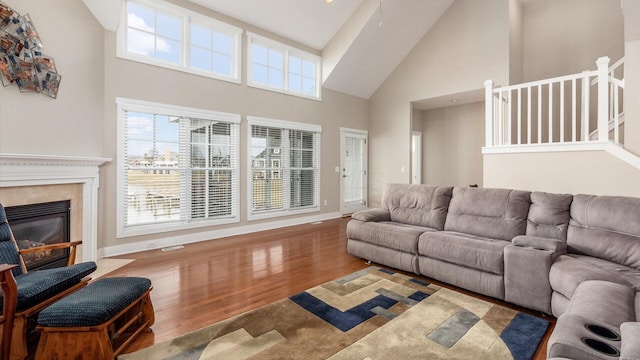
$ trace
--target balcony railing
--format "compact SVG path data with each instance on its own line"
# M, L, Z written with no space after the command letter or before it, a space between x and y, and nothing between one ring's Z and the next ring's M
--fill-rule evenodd
M597 60L597 69L576 74L521 84L495 88L492 80L485 81L486 121L486 147L495 149L518 146L535 147L540 146L602 142L612 142L622 145L621 127L624 123L623 100L624 83L623 74L624 58L609 67L609 57L602 57Z

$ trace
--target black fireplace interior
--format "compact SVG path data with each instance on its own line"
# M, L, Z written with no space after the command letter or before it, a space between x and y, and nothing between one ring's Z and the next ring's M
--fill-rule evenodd
M70 200L8 207L6 211L9 224L20 249L36 247L44 245L68 242L70 241ZM59 249L57 250L47 251L24 254L23 259L28 270L45 269L66 266L69 255L69 249Z

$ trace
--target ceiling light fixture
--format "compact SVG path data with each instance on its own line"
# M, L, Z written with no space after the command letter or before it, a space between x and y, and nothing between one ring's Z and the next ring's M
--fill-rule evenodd
M329 4L333 2L333 0L325 0L326 3Z

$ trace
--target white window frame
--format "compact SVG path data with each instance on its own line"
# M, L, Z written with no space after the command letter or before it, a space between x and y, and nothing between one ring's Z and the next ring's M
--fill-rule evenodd
M117 57L170 69L240 84L241 80L241 44L243 29L161 0L125 0L122 9L117 34ZM148 56L132 53L127 50L127 5L130 1L182 18L182 36L181 63L177 64ZM231 36L233 40L232 57L232 70L230 76L190 67L190 42L191 22Z
M241 119L240 115L209 110L192 108L125 98L116 97L117 109L117 131L118 135L117 156L117 238L121 238L172 231L236 223L240 222L239 203L238 196L232 196L231 215L225 217L212 219L191 219L160 223L133 225L125 228L124 221L124 194L126 190L125 177L125 161L126 157L125 144L126 135L125 122L125 111L132 111L159 114L168 114L177 116L220 121L236 124L238 128L235 132L236 156L235 165L232 169L235 173L235 181L232 181L232 194L239 194L240 172L240 132L239 128Z
M247 85L251 87L278 92L296 96L320 101L322 92L321 81L321 57L312 54L265 37L247 31ZM252 46L254 43L270 49L273 49L284 53L284 79L283 88L279 88L259 83L254 82L253 77L252 54ZM300 92L292 91L288 89L289 83L289 56L293 56L315 63L315 87L316 91L315 95L310 95Z
M249 221L314 212L317 212L321 210L320 202L321 196L320 176L321 172L321 139L322 127L318 125L301 123L260 117L247 116L247 182L247 217ZM317 145L314 152L316 168L315 181L316 192L314 201L315 205L305 207L290 209L288 201L283 201L283 210L269 210L254 212L252 203L253 197L252 154L252 126L254 125L291 130L300 130L313 132L317 134ZM283 148L285 153L289 151L288 138L283 137ZM284 163L285 167L279 168L280 174L284 171L288 171L292 168ZM283 194L288 194L289 186L283 186ZM288 195L282 195L287 200L289 200ZM281 175L281 180L286 178Z

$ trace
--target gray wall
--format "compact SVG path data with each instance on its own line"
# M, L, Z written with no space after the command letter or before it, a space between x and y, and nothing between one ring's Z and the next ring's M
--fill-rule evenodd
M20 93L16 85L5 87L0 86L0 153L40 154L74 156L103 156L102 140L103 118L103 93L104 62L103 41L104 31L81 1L67 0L58 0L53 6L51 1L43 0L22 1L14 0L6 0L6 4L12 7L21 14L29 14L43 42L42 52L54 58L58 73L63 75L57 99L53 99L37 93Z
M485 139L477 134L484 134L484 102L481 102L423 111L422 121L423 137L423 157L422 182L426 184L441 185L467 186L471 184L483 185L483 158L481 150Z
M456 0L442 17L407 56L370 99L369 150L370 164L369 199L372 206L379 204L385 183L408 183L410 178L410 142L412 101L469 91L482 88L484 80L491 79L500 83L507 83L509 76L509 14L507 1L502 0Z

